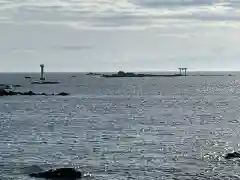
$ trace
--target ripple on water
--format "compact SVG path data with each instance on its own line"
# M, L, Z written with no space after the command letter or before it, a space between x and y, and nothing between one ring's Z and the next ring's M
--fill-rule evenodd
M0 171L2 180L15 179L30 179L27 175L30 172L65 166L73 166L81 170L87 175L86 179L114 180L125 179L151 180L156 179L188 180L192 179L201 180L239 179L239 160L226 161L223 157L225 153L239 150L239 107L240 100L237 96L240 92L235 83L227 78L222 77L218 79L202 77L189 77L177 79L153 78L146 79L116 80L78 78L78 75L75 81L86 86L77 86L71 81L65 81L64 87L56 86L60 89L65 88L73 92L72 96L64 98L53 97L49 98L39 97L4 97L0 103ZM55 87L50 86L40 89L52 92L56 91Z

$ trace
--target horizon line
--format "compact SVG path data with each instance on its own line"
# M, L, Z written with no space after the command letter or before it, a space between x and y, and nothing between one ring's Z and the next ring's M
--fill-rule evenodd
M129 72L144 72L142 73L147 72L152 72L156 73L161 72L180 72L177 70L161 70L157 71L151 70L146 70L132 71L122 70L118 70L116 71L45 71L45 73L91 73L89 72L96 73L115 73L120 71ZM240 72L240 70L187 70L187 72ZM0 71L0 73L22 73L20 74L25 73L40 73L40 71L26 71L28 72L20 71Z

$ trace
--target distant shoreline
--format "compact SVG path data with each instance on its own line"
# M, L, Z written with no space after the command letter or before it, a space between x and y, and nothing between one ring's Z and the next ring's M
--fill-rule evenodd
M187 75L181 74L163 74L145 73L138 73L128 72L120 71L117 73L112 73L114 74L106 73L102 73L104 74L99 73L95 73L91 72L84 75L93 76L98 76L106 78L115 78L138 77L174 77L191 76L210 76L208 77L215 76L234 76L230 73L220 74L202 74L204 73L194 74Z
M137 74L130 72L126 72L126 73L122 71L117 72L119 73L107 75L108 74L102 74L101 77L108 78L114 78L129 77L175 77L184 76L180 74L168 74L170 75L166 74L165 75L163 74L148 74L140 73L142 74Z

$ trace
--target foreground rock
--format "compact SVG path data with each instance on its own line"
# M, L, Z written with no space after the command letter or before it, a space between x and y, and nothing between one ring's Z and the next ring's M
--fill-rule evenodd
M8 91L4 89L0 89L0 96L12 96L16 95L29 96L35 96L39 95L44 96L68 96L71 94L63 92L56 94L52 93L54 94L40 93L36 93L32 91L24 92L22 92Z
M51 169L47 171L38 173L33 173L28 176L38 178L53 179L65 179L67 180L72 179L70 180L76 179L80 179L82 177L82 173L81 172L76 170L72 168L62 168L58 169L54 169L56 170Z
M103 74L102 77L111 78L127 77L172 77L183 76L180 74L176 74L166 75L150 74L137 74L129 72L126 73L122 71L120 71L116 74L113 74L109 75Z
M236 152L232 152L234 153L228 153L225 157L225 159L231 159L236 158L240 158L240 153Z

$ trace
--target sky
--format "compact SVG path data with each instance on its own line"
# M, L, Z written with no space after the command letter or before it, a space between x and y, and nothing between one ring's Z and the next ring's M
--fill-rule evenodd
M45 71L59 72L114 71L122 70L127 71L171 71L183 66L191 70L240 70L240 0L0 0L0 72L40 72L39 64L45 64Z

